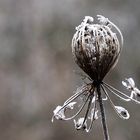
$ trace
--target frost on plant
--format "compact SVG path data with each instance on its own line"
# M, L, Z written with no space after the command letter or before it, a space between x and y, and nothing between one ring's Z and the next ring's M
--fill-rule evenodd
M79 130L83 129L81 130L86 130L87 129L87 125L86 120L83 119L85 118L80 118L76 121L74 118L75 129Z
M131 92L130 98L132 99L136 99L137 101L140 96L140 91L135 85L135 83L133 79L132 78L128 78L128 80L126 77L126 82L122 81L122 83L130 92L131 90Z
M109 101L112 107L118 116L123 119L129 119L130 116L127 110L119 105L115 105L112 100L109 94L113 94L117 97L124 101L128 102L133 101L137 103L140 103L138 99L140 95L140 90L136 87L133 79L129 78L121 83L131 92L130 95L124 93L118 90L112 86L102 81L110 70L114 68L118 61L123 45L123 37L121 32L119 28L107 18L97 14L98 23L95 23L93 17L87 16L83 19L82 23L78 26L72 40L72 52L74 59L77 64L86 74L89 81L88 83L84 84L75 91L74 95L67 99L62 106L57 106L53 113L52 121L55 119L66 121L69 120L73 120L74 124L76 130L83 130L89 132L92 127L94 122L100 118L102 123L104 138L105 140L109 140L108 128L106 121L106 115L104 106L104 102ZM121 36L119 41L118 36Z
M129 119L130 116L127 110L124 108L120 106L115 106L115 108L117 112L120 116L122 119Z

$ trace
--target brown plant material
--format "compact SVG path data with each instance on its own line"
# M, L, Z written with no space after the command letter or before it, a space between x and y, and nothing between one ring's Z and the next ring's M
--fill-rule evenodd
M88 17L87 15L83 21L76 29L77 30L73 37L72 42L72 52L75 60L78 65L92 80L97 81L102 81L105 76L109 71L109 70L115 66L117 62L120 55L121 47L118 40L117 36L112 30L109 21L107 22L101 22L101 19L99 19L99 24L94 24L93 19L92 17ZM107 20L109 19L104 18Z

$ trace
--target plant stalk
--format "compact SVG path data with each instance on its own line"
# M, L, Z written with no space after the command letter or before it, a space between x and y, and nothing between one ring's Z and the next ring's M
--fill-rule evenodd
M108 130L107 126L106 119L105 111L102 98L101 94L101 90L100 83L97 87L97 89L98 99L100 108L102 123L103 131L105 140L109 140L110 139L109 136Z

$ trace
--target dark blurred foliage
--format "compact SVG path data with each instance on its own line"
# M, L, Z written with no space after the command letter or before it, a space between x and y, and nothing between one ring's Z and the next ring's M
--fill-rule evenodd
M72 121L66 123L58 121L51 122L51 117L53 114L53 109L59 104L61 105L73 92L78 86L82 85L81 77L72 72L75 70L80 71L75 64L72 57L71 48L71 40L75 31L75 27L80 23L84 16L88 15L94 17L98 14L101 14L107 17L119 26L124 36L124 46L118 65L106 77L106 81L118 89L123 90L121 83L122 80L127 77L133 77L139 88L140 86L140 36L140 32L139 28L140 24L140 0L131 1L133 0L0 0L0 139L4 140L77 140L94 139L99 140L103 139L100 119L95 122L93 129L90 133L78 132L74 130L74 126ZM133 103L125 103L116 97L112 96L114 102L118 105L122 105L129 110L131 116L129 120L125 121L118 118L108 103L105 104L106 108L107 118L110 135L112 140L139 140L140 135L139 131L140 125L140 106Z

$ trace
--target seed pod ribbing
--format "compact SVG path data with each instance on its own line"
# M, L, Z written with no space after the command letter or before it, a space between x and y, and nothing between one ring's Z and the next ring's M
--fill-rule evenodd
M83 21L76 29L77 30L73 37L72 42L72 52L75 60L79 67L88 75L95 81L102 81L105 76L109 71L112 67L113 68L118 60L120 54L121 48L118 39L116 35L111 29L109 22L102 22L101 18L98 25L93 23L93 18L91 17L85 17L85 19ZM105 20L108 21L110 20Z

